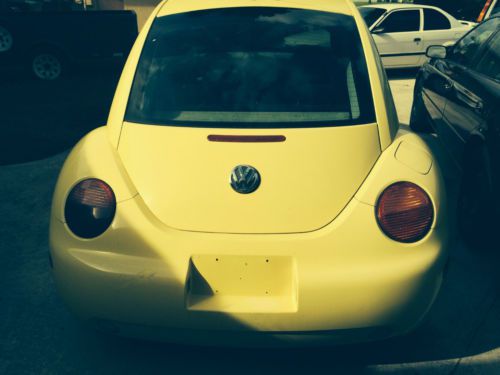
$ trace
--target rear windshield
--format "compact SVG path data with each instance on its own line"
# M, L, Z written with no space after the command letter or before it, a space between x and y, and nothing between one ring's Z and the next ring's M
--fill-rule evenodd
M371 27L386 11L385 9L372 7L360 7L359 10L365 21L368 27Z
M358 32L353 17L316 11L279 8L245 7L197 11L161 17L155 20L146 41L139 63L130 96L125 120L136 123L201 127L244 128L261 128L353 125L376 122L366 64Z

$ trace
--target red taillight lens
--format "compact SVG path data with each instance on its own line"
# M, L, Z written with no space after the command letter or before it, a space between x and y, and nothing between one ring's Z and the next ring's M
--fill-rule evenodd
M379 225L385 234L392 239L404 243L411 243L416 242L424 238L429 232L433 222L434 214L434 209L431 201L427 193L421 187L409 182L398 182L388 187L379 198L376 209L376 214Z
M110 225L113 220L116 209L116 200L112 188L104 182L98 179L88 179L82 181L73 187L67 199L65 207L65 216L66 222L71 231L76 235L83 238L93 238L98 236L104 232Z

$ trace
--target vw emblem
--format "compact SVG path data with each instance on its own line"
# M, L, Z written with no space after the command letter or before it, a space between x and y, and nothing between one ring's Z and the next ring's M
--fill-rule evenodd
M261 182L261 178L259 172L254 167L247 165L239 165L234 168L231 174L230 181L231 187L237 192L241 194L249 194L257 190Z

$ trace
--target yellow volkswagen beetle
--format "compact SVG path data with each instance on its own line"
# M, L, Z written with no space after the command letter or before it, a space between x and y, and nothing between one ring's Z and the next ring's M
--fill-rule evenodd
M418 325L432 305L442 281L448 238L444 189L439 169L428 147L417 135L398 133L398 122L388 83L371 38L362 18L350 0L242 0L226 1L168 0L159 5L146 23L128 59L114 98L107 126L95 130L82 139L67 158L55 189L51 216L50 241L53 270L58 290L76 315L104 329L124 335L198 344L245 345L327 343L342 343L375 340L406 333Z

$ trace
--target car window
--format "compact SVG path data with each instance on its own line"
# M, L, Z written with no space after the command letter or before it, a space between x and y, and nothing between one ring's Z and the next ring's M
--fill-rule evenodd
M500 32L497 33L487 46L484 55L480 59L475 70L495 80L500 81Z
M493 18L481 24L456 43L449 56L450 59L465 66L471 66L475 56L481 46L487 41L500 25L499 18Z
M407 32L414 32L420 30L420 10L402 10L390 13L385 20L381 23L380 28L382 28L384 33Z
M166 16L156 19L149 33L139 62L130 96L126 117L127 122L203 127L263 128L350 125L375 122L375 116L366 63L358 31L353 16L297 9L248 7L204 10Z
M448 18L440 12L433 9L424 8L424 30L428 31L433 30L444 30L451 29L451 24Z
M365 21L368 27L371 27L386 11L385 9L372 7L360 7L359 9L361 14Z

